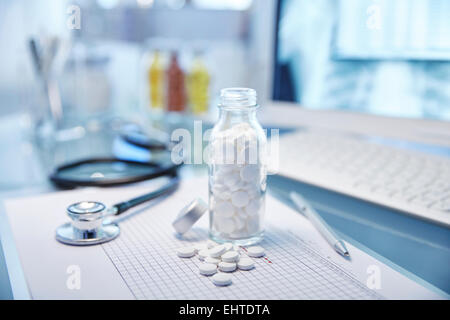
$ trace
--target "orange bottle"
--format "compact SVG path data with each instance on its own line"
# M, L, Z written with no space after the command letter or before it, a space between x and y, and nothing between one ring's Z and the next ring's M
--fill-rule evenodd
M186 106L186 97L184 73L180 67L178 61L177 54L172 52L170 63L167 72L167 110L172 111L181 112L185 110Z

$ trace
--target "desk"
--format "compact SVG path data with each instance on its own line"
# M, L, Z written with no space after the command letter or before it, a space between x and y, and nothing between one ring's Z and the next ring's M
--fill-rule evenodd
M346 240L351 242L397 269L402 268L419 282L426 281L450 294L450 273L448 268L450 264L450 230L394 212L382 207L278 176L269 176L268 180L269 190L278 198L290 204L287 191L295 190L305 195L316 207L325 220ZM26 137L20 131L20 127L14 124L13 120L8 120L12 125L0 126L0 136L8 135L9 139L3 147L2 153L22 157L26 157L26 161L11 169L3 166L0 170L0 175L5 180L0 185L0 200L10 196L24 195L51 190L46 178L49 159L27 141ZM0 299L12 299L12 294L3 252L0 247ZM105 147L111 145L111 136L107 134L97 134L98 142L90 141L101 147L94 150L104 154L112 151ZM68 150L66 149L54 155L60 159L75 151L86 151L79 142ZM204 169L193 166L187 169L184 174L188 175ZM23 171L26 165L30 178L23 177ZM14 163L14 158L9 163Z

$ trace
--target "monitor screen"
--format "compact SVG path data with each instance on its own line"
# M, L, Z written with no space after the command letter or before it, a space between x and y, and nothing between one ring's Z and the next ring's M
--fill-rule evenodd
M450 1L444 0L322 0L318 1L302 0L278 0L275 39L273 95L274 100L290 101L300 103L304 108L343 110L398 117L450 120Z

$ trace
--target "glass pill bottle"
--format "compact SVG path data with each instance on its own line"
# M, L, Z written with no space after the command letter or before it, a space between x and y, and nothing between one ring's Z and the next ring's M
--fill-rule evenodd
M209 139L209 191L210 237L217 242L230 241L239 245L250 245L258 242L263 238L265 207L267 139L264 131L255 116L258 108L255 90L247 88L228 88L221 90L219 109L219 118L212 130Z

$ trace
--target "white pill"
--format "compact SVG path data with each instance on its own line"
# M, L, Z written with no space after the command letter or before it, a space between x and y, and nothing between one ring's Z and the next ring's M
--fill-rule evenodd
M243 207L245 207L249 202L249 197L247 193L247 192L239 190L240 191L233 192L231 196L231 200L233 205L240 208Z
M217 228L220 232L227 233L232 233L236 229L234 221L232 218L221 218L223 219L218 219L216 224Z
M260 194L259 186L251 186L253 187L249 188L246 190L250 199L252 199L257 198Z
M226 286L231 284L232 282L232 280L231 275L223 273L216 273L212 278L213 283L218 286Z
M247 212L246 214L245 208L236 208L235 211L235 217L240 217L238 218L245 219L247 216Z
M232 172L228 174L224 177L224 183L228 188L236 184L240 181L240 177L239 173L235 172Z
M249 165L242 167L240 171L240 176L243 181L250 182L256 181L259 175L259 166L257 165Z
M190 247L190 246L188 247L182 247L177 249L177 255L182 258L189 258L195 255L195 251L196 252L194 247Z
M225 272L232 272L236 270L236 263L232 262L220 262L218 265L219 270Z
M219 259L210 257L206 257L204 260L205 263L208 263L218 265L221 261Z
M261 257L265 255L265 253L264 248L263 248L259 246L254 246L247 248L247 254L251 257Z
M214 264L207 263L203 263L199 265L199 270L202 275L207 275L207 276L215 274L217 271L217 266Z
M210 257L216 258L220 257L224 252L225 254L226 249L224 245L219 245L215 247L214 247L209 250L209 253Z
M255 199L253 199L245 206L245 210L248 215L251 216L257 215L259 210L259 201Z
M204 243L201 243L194 245L195 252L197 253L204 249L207 249L207 245Z
M206 257L209 257L209 250L207 249L203 249L199 251L198 254L199 259L203 261Z
M239 258L239 253L235 251L228 251L221 256L221 260L224 262L236 262Z
M233 206L230 202L226 201L222 202L216 204L214 212L223 217L232 217L235 211L234 207Z
M238 268L245 271L253 269L255 267L254 263L251 259L247 258L241 258L237 264Z
M230 196L231 194L231 193L236 191L242 188L243 184L242 186L241 181L233 185L228 188L230 192Z
M233 218L237 231L238 230L243 228L247 225L246 224L245 216L241 216L235 215Z
M226 242L228 243L224 243L224 244L226 251L226 252L232 250L233 250L233 244L230 242Z
M220 192L219 192L216 194L214 194L216 197L222 200L226 200L224 201L231 199L232 194L231 191L225 190Z
M207 248L209 249L214 247L220 244L210 239L208 239L206 243Z
M223 176L235 170L235 167L233 165L229 165L226 164L222 165L218 165L217 168L217 172L218 174Z

